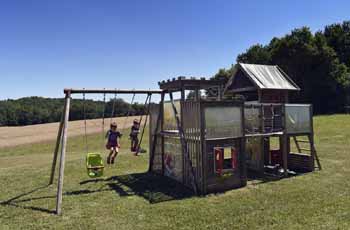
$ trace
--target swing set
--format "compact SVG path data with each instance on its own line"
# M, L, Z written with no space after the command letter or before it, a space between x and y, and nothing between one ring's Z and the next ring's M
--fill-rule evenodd
M106 94L114 94L114 97L112 105L112 110L110 118L111 125L115 116L116 100L118 94L131 94L133 95L131 103L127 112L123 126L123 130L126 126L126 123L131 114L131 108L134 103L135 95L147 95L144 105L146 109L146 115L142 113L139 119L139 123L142 124L144 118L143 128L140 140L137 147L135 155L137 155L141 150L141 146L148 119L148 115L151 104L152 94L161 94L162 90L130 90L106 89L98 90L76 89L64 89L65 96L64 111L62 115L59 127L52 165L49 184L52 185L55 177L55 171L60 149L58 184L56 204L56 212L59 216L61 213L62 195L65 164L65 159L67 144L68 129L70 108L71 106L71 96L74 94L83 94L83 105L84 127L84 141L86 156L86 165L88 177L95 178L103 176L104 168L105 168L101 154L89 152L88 143L88 137L86 109L86 94L103 94L102 128L102 140L104 143L105 135L105 126Z
M86 94L84 91L83 96L83 108L84 130L84 140L86 155L86 161L87 175L91 178L97 178L103 176L104 168L105 168L102 155L98 153L93 153L89 152L88 143L87 121L86 112ZM141 148L141 146L148 119L148 116L146 116L141 134L141 139L137 142L137 146L131 150L134 150L136 157L140 152L143 153L146 151ZM102 140L103 144L105 140L105 126L106 96L106 92L103 95L103 100L102 123ZM132 106L134 102L136 94L133 93L132 99L128 107L128 110L124 120L122 130L125 130L128 119L130 117L131 113ZM117 97L117 93L114 93L114 97L112 101L112 109L110 117L110 126L112 125L115 117L115 110ZM151 101L152 94L147 94L147 96L143 108L146 108L146 112L148 115ZM140 118L135 120L141 125L145 114L141 113ZM106 148L109 150L110 149L106 144ZM133 142L130 144L133 145Z

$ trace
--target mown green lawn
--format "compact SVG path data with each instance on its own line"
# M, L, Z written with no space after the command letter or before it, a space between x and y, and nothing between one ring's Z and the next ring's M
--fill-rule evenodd
M95 182L88 180L84 164L85 155L82 137L69 139L65 176L63 204L63 216L54 216L56 187L45 187L48 181L54 143L43 143L0 150L0 229L350 229L350 116L345 115L315 116L316 145L324 170L276 181L265 183L252 182L245 188L229 191L223 194L214 194L203 197L194 197L180 190L175 183L166 189L162 180L147 175L148 155L136 157L127 152L129 145L125 137L122 143L122 151L115 166L106 168L105 177ZM104 151L100 133L89 137L90 151ZM147 138L144 143L148 143Z

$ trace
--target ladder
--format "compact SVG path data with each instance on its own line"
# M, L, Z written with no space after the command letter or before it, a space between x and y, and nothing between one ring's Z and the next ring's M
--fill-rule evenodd
M268 105L266 106L262 105L262 116L264 127L263 133L264 132L274 132L281 131L282 129L281 125L282 114L277 112L276 114L275 109L276 108L278 108L274 105ZM265 109L267 106L270 107L270 116L267 116L266 113ZM279 124L280 122L281 124Z
M317 166L314 167L317 168L320 170L322 170L322 167L319 159L318 156L314 143L312 140L312 139L311 135L307 135L307 140L303 139L297 139L297 137L295 136L293 136L293 139L297 148L299 154L300 153L305 152L312 153L313 151L314 157L316 161ZM299 143L305 143L309 144L311 148L309 149L301 147L303 146Z

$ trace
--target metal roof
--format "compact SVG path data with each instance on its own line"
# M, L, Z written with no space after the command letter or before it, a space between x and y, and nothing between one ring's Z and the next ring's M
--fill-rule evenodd
M245 75L250 79L255 86L260 89L266 89L289 90L301 90L291 79L287 74L276 65L264 65L250 64L238 63L232 77L231 78L228 83L226 89L231 88L234 81L235 76L240 68Z

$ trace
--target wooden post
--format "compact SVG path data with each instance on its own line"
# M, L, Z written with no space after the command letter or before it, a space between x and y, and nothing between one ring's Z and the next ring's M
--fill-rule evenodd
M206 123L205 110L204 106L201 102L197 102L198 104L198 109L197 114L199 114L199 118L200 122L199 123L200 139L200 143L199 154L201 154L202 158L201 166L202 168L202 194L207 194L208 186L208 162L209 156L208 158L207 142L205 137L206 133Z
M159 128L161 127L162 119L163 103L164 99L164 95L162 92L161 97L161 101L159 107L159 111L156 125L154 133L154 136L150 135L150 143L152 143L150 146L152 147L150 151L150 158L149 167L148 171L151 172L153 171L154 159L155 154L157 147L158 139L158 135L160 135ZM151 135L153 127L151 127L152 122L150 122L150 123L149 131ZM150 114L149 115L150 117Z
M184 108L183 107L186 99L185 96L185 91L182 87L181 92L180 109L180 117L181 127L184 129L184 112L183 113ZM182 158L182 173L183 171L182 180L185 185L186 183L187 174L188 168L186 164L188 164L187 163L185 159L187 158L183 155ZM185 130L184 130L184 134L185 134Z
M282 152L283 160L284 176L287 177L288 175L288 153L289 155L288 149L289 149L288 145L288 141L289 137L287 133L286 122L286 104L284 104L283 106L284 122L284 126L283 124L284 129L283 134L281 140L282 138L282 147L283 145Z
M240 175L241 185L242 187L247 185L247 175L246 156L246 152L245 148L246 146L245 127L245 123L244 102L242 102L241 109L241 126L242 136L239 140L239 153Z
M165 96L165 92L162 92L161 97L161 101L160 106L161 112L159 116L161 117L160 120L161 123L160 124L161 143L161 151L162 169L162 174L164 177L164 171L165 167L164 160L165 160L164 155L165 148L164 147L164 143L165 143L164 139L164 135L162 134L164 130L164 106Z
M199 89L195 89L195 101L197 102L201 100L201 94Z
M67 92L65 97L66 103L64 114L64 118L63 131L61 141L62 141L61 146L62 144L61 150L60 163L59 170L58 187L57 192L56 209L56 213L57 215L61 215L62 209L61 211L62 199L62 195L64 175L65 159L66 150L67 138L68 124L69 120L70 102L71 97L69 92Z
M314 139L314 133L313 116L313 108L311 104L310 106L310 121L311 131L309 136L308 134L308 138L310 143L311 156L312 160L313 170L314 172L315 166L314 167L315 161L314 163L315 159L319 170L322 170L322 167L319 159L317 153L315 146Z
M55 147L53 159L51 173L49 183L49 185L52 185L54 180L55 171L57 162L58 153L61 141L62 135L63 126L65 118L65 114L66 106L67 104L65 99L64 106L64 108L61 116L61 120L59 126L58 134L57 136L56 145Z

